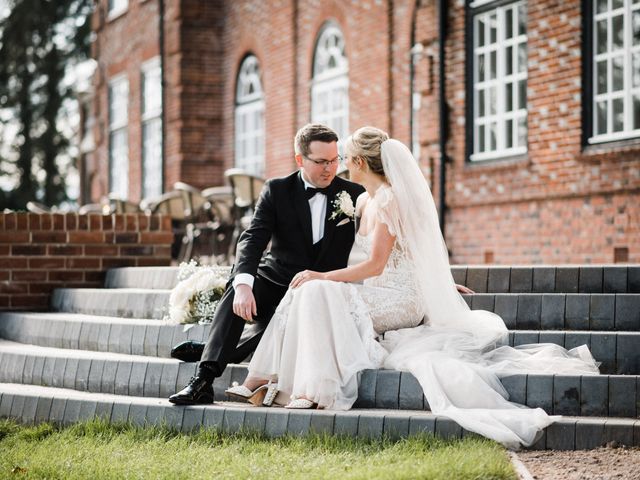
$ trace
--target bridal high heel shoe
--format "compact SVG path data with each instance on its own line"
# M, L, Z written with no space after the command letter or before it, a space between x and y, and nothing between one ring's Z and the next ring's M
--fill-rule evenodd
M291 400L284 408L291 409L319 409L318 404L310 400L302 398L297 398Z
M270 407L278 393L278 384L270 382L260 386L254 390L251 390L237 382L233 382L233 385L225 390L224 392L230 397L244 400L257 407Z

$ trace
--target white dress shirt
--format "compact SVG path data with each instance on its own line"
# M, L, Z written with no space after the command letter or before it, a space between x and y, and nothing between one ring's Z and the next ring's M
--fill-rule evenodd
M311 213L312 237L314 245L324 237L324 229L327 205L327 196L319 192L308 200ZM246 273L240 273L235 276L233 283L233 288L236 289L238 285L243 284L249 285L252 289L254 281L254 276ZM316 187L306 180L302 172L301 177L305 185L305 189L310 188L314 188Z

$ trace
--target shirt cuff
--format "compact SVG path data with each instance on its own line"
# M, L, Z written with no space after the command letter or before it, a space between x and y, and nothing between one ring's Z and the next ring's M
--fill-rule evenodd
M233 286L234 290L238 287L237 286L242 284L247 285L251 288L253 288L254 280L254 276L250 274L244 273L238 273L234 278L232 286Z

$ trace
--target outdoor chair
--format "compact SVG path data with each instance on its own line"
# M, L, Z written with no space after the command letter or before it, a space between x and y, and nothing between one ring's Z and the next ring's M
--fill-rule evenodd
M187 224L190 219L190 212L185 204L183 193L177 189L164 194L159 197L148 199L143 199L140 205L146 214L162 214L170 217L174 236L174 240L171 248L172 258L180 262L188 260L190 257L193 244L193 237L188 233Z
M142 211L139 203L124 199L120 197L114 193L110 193L108 196L109 213L116 213L120 214L125 213L138 213Z
M109 206L101 203L90 203L81 206L78 210L78 214L83 215L104 215L110 213Z
M232 188L233 202L232 215L235 226L233 236L231 240L231 247L234 257L236 244L238 239L241 234L249 225L263 186L265 182L263 178L246 172L240 169L233 168L226 171L224 174Z
M51 213L52 209L43 204L37 202L29 201L26 205L27 211L34 213L40 214L45 213Z

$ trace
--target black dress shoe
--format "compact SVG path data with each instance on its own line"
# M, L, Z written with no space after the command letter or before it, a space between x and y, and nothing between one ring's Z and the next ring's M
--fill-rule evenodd
M171 351L171 357L186 362L196 362L200 360L205 346L205 343L188 340L189 341L184 341L173 347Z
M173 395L169 397L169 401L174 404L179 405L208 404L212 404L214 399L213 392L212 383L209 381L197 376L193 376L185 388Z

